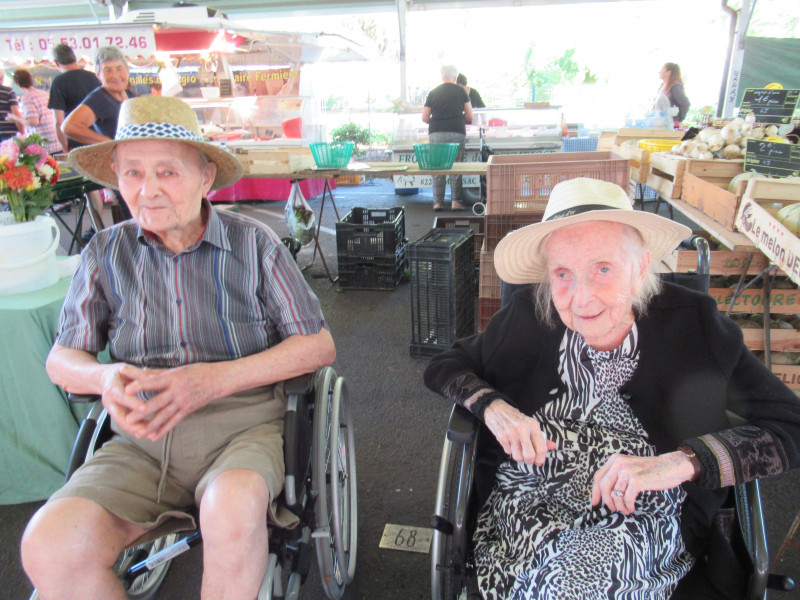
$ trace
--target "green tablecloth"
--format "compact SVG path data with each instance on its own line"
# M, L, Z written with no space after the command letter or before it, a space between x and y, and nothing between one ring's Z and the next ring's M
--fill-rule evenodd
M0 297L0 420L0 504L12 504L45 499L62 485L69 454L81 419L89 408L81 405L71 406L62 391L51 383L45 371L45 360L54 341L60 311L70 280L64 277L51 287L29 293Z

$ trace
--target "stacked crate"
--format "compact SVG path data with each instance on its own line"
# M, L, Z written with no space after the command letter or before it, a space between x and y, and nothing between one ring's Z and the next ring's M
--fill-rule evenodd
M491 317L501 306L501 281L494 268L493 255L498 242L510 232L541 220L553 186L560 182L579 177L587 177L616 183L628 193L629 171L629 161L607 151L595 152L578 152L531 155L494 155L490 157L487 169L487 201L484 245L480 256L480 279L478 305L478 329L482 332Z
M404 214L404 209L400 207L377 209L355 207L342 220L336 223L337 252L339 276L338 285L342 289L394 290L402 278L406 262L406 248Z
M478 288L481 251L484 239L485 229L485 220L483 216L439 216L434 219L433 226L434 229L449 229L470 230L473 232L474 248L473 260L475 282L474 289L474 293L478 295Z
M475 294L474 263L474 233L467 229L432 229L420 239L407 245L411 274L412 340L410 346L411 355L417 357L428 357L448 349L456 340L474 333Z

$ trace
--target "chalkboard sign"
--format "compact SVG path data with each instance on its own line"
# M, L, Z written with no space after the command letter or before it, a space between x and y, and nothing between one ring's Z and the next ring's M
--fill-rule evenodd
M757 123L781 125L789 123L797 105L800 94L800 90L794 89L759 89L747 88L743 97L739 115L743 116L751 112L755 114Z
M761 141L749 139L747 143L744 170L781 177L792 176L800 176L800 146L791 144Z
M228 97L232 96L232 83L231 79L219 79L220 97Z

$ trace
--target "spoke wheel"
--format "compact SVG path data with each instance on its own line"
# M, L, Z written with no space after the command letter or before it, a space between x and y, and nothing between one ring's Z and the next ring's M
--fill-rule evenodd
M326 594L329 598L341 598L346 585L352 581L355 572L357 544L357 511L356 490L357 486L355 462L354 436L351 418L346 401L346 388L344 380L336 376L332 369L326 368L320 374L317 384L317 393L314 417L314 441L313 488L317 495L315 540L320 571Z

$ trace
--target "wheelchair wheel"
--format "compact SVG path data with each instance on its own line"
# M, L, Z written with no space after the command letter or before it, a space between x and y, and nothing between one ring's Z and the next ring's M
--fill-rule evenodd
M355 572L357 545L357 511L356 490L357 486L353 427L346 399L344 379L337 376L331 368L321 370L317 380L314 419L314 451L312 471L313 490L317 493L315 541L321 576L326 595L330 598L341 598L346 585L352 581Z
M469 595L469 577L467 573L467 558L469 538L467 523L467 512L470 487L466 482L471 480L471 471L474 460L475 443L457 444L446 438L444 445L439 474L435 513L444 520L446 526L434 529L431 552L432 600L466 600Z

